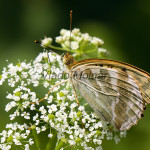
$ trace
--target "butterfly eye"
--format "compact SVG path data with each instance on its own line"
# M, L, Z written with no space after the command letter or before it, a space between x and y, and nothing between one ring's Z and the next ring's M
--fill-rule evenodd
M69 64L69 60L68 59L64 59L63 62L65 65Z
M65 65L68 64L68 57L66 57L66 54L63 58L63 62Z

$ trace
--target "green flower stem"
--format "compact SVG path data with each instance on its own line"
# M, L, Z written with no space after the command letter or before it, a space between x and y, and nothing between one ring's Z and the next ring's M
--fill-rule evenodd
M72 53L77 53L81 51L69 49L65 48L65 49L60 47L56 47L56 46L51 45L45 48L51 48L53 50L57 50L66 51Z
M60 140L55 149L55 150L59 150L63 147L64 143L64 142L61 141L63 140Z
M56 130L52 130L53 137L49 139L47 144L45 150L55 150L56 145L57 141L57 131Z
M89 53L97 51L97 47L96 49L88 50L84 51L85 53Z
M36 145L38 150L40 150L40 141L36 131L36 129L32 129L32 132L35 142Z
M50 48L56 50L60 50L70 52L70 49L65 49L60 47L56 47L56 46L51 45L45 48Z

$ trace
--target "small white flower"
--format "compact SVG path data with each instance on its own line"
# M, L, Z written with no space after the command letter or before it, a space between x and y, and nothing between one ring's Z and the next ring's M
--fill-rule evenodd
M49 100L46 102L51 103L53 99L53 97L54 96L50 95L47 100Z
M120 137L122 138L126 137L126 133L127 135L126 131L122 131L121 133L120 131Z
M25 144L25 150L30 150L29 145L30 144Z
M32 145L34 144L34 142L32 138L29 139L29 144Z
M104 43L104 41L99 38L95 37L94 36L91 42L95 45L100 46L102 46Z
M50 62L54 63L56 61L56 57L55 54L51 53L48 53L48 57L50 60Z
M70 135L69 138L72 139L74 138L73 135Z
M36 109L34 104L33 103L30 107L30 110L35 110Z
M21 96L22 99L27 99L28 98L28 94L24 94L22 95Z
M75 145L77 143L73 140L72 140L67 141L71 144L69 145Z
M75 50L79 48L79 43L75 41L72 41L71 44L71 49Z
M73 35L76 36L80 36L81 35L80 30L81 29L75 28L72 30Z
M55 124L52 122L50 124L51 127L54 127Z
M79 137L82 138L83 136L82 132L81 134L80 132Z
M46 80L43 85L44 85L45 89L46 88L50 85L49 84Z
M39 116L37 112L36 114L33 118L33 121L37 120L37 119Z
M84 33L86 34L82 34L81 36L84 41L88 42L92 39L91 38L88 33Z
M118 135L115 135L114 139L116 144L118 144L120 141L120 137L119 139Z
M67 95L67 97L69 100L74 101L75 99L74 95Z
M65 29L61 29L60 33L61 35L65 35L67 31L68 32L69 31Z
M42 131L46 131L46 126L42 126L42 130L41 128Z
M40 122L41 121L36 119L36 123L35 124L36 126L39 125Z
M62 36L58 36L60 37L56 37L56 43L59 43L60 44L64 41Z
M84 106L79 106L78 110L82 111L86 108Z
M100 145L102 144L102 140L97 140L97 144Z
M51 138L53 137L53 134L48 134L48 137Z
M26 119L30 119L30 113L24 112L20 115L22 116Z
M39 134L41 131L39 127L36 127L37 134Z
M72 103L70 107L72 109L78 106L78 104L76 103Z
M42 40L41 41L41 46L44 47L49 47L50 46L52 42L52 38L48 37L46 37Z
M9 103L8 103L5 108L6 113L7 112L12 108L16 106L17 104L17 103L13 101Z
M42 114L46 114L47 111L46 110L43 105L41 108L40 106L40 109L38 110L40 110Z
M98 53L99 57L104 57L105 55L105 57L109 55L109 53L106 49L102 48L98 48Z

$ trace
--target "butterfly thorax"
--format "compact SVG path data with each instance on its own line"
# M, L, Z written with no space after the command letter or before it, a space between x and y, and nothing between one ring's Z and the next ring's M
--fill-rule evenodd
M64 55L63 62L69 70L70 69L71 69L73 65L77 63L77 62L74 58L70 53L67 53Z

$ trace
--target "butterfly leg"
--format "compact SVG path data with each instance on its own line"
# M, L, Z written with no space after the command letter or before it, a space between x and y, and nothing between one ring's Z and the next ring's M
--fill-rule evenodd
M73 87L73 83L72 85L74 94L76 101L78 105L79 106L80 106L79 101L77 97L76 91L74 85Z
M47 96L51 93L53 89L59 85L60 85L68 81L69 79L65 80L64 80L56 84L51 88L47 94L48 95L44 97L37 102L39 102L43 101L46 97L47 99ZM35 103L29 103L32 104L37 104Z
M77 104L80 106L77 96L77 95L74 89L74 93Z

